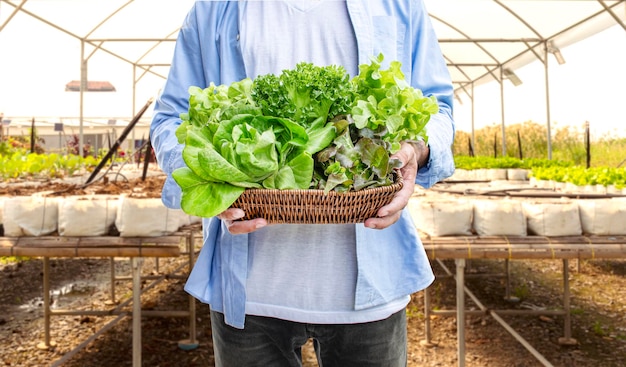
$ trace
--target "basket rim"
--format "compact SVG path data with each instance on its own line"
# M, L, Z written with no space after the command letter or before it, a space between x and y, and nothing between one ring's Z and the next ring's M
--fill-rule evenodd
M290 190L253 188L244 190L231 207L241 208L247 213L241 220L256 218L265 218L269 223L316 224L347 223L360 223L371 216L383 205L387 205L403 187L403 180L400 172L394 171L395 177L394 183L389 185L355 191L338 192L332 190L327 193L320 189L300 189Z
M370 193L377 191L385 192L390 191L400 191L403 186L403 178L401 174L398 170L394 170L395 179L394 183L385 186L381 186L354 191L345 191L341 192L332 190L327 193L320 189L277 189L255 188L246 188L242 194L248 193L249 194L256 194L260 193L267 194L278 194L282 193L287 194L296 194L319 195L342 196L357 196L361 195L365 192Z

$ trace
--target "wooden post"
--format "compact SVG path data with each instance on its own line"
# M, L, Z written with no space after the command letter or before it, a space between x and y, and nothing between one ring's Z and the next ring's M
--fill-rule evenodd
M147 175L148 167L149 169L149 164L152 159L152 148L150 139L148 139L146 143L144 158L144 163L142 175L141 180L145 181Z
M35 119L33 116L31 123L31 132L30 137L31 141L30 144L30 151L31 153L35 153Z
M493 146L494 154L494 158L497 158L497 133L494 133L494 141Z
M521 136L519 130L517 132L517 138L519 153L519 159L522 160L523 158L523 152L522 147Z
M590 168L591 159L590 146L590 130L589 126L591 126L587 120L585 123L585 140L586 160L586 168Z

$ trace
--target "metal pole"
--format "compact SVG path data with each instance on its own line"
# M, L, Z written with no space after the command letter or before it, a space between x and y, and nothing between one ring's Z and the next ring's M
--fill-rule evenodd
M188 312L189 320L189 339L180 340L178 343L178 348L185 350L192 350L198 348L199 344L196 338L197 333L196 324L196 301L194 296L190 295L188 296L189 308ZM194 265L195 255L195 238L194 231L190 230L187 235L186 240L188 255L188 272L190 273ZM148 143L148 148L151 146Z
M79 106L79 146L78 153L80 157L84 157L84 147L83 149L84 141L84 93L87 89L87 62L85 59L85 42L81 39L81 49L80 72L81 72L80 77Z
M133 367L141 367L142 355L142 350L141 352L142 345L141 338L142 340L141 319L141 265L142 259L134 256L131 260L133 283L132 287L133 289L132 325L133 333L132 337L133 361Z
M50 328L50 322L52 313L50 308L51 304L50 299L50 266L49 257L43 257L43 286L44 320L44 341L38 344L36 348L43 350L47 350L56 346L56 342L51 341Z
M50 327L50 273L50 262L49 257L43 257L43 273L44 278L43 291L44 315L44 343L42 346L40 343L40 349L46 349L51 346Z
M132 111L133 117L136 113L136 91L137 79L136 72L137 68L136 65L133 65L133 82L132 105ZM135 150L136 152L135 143L136 139L134 130L132 130L131 136L131 140L129 143L129 148L131 160L131 163L134 163L135 159Z
M475 134L475 99L474 84L472 81L471 86L471 91L472 95L470 99L471 101L471 136L472 152L473 152L472 156L474 156L475 152L476 145Z
M425 331L425 339L422 344L427 346L432 345L431 322L430 324L431 306L429 287L424 290L424 299Z
M465 259L455 259L456 267L456 286L457 308L457 339L458 347L457 351L458 367L465 367L465 294L464 283Z
M505 293L505 297L506 301L511 299L511 294L510 273L510 263L509 259L505 259L504 261L506 277Z
M63 365L69 360L77 353L106 332L127 316L125 313L122 313L113 320L106 324L106 325L90 336L79 345L70 351L64 354L63 357L53 363L50 367L58 367Z
M530 351L541 364L546 367L553 367L555 366L551 363L542 355L537 351L524 339L508 324L496 313L494 311L490 311L490 315L498 322L521 344L529 351Z
M197 348L198 345L196 337L197 333L196 326L196 301L195 296L189 295L189 317L190 339L190 344L194 345ZM190 274L194 266L195 254L195 247L194 232L189 230L188 242L189 260L189 266L188 271ZM151 149L151 145L149 144L149 148Z
M112 256L110 259L110 274L111 278L110 285L111 300L111 304L115 304L116 302L115 288L116 284L116 277L115 264L115 260Z
M571 327L570 329L571 321L570 308L569 285L569 268L568 259L563 259L563 270L564 292L564 308L566 312L564 325L565 327L564 334L566 339L571 339Z
M505 119L505 115L504 94L504 81L503 70L501 66L500 69L500 80L501 114L501 121L502 127L501 125L502 135L502 156L505 157L507 152L506 145Z
M562 263L563 269L562 273L563 275L563 285L564 289L563 300L563 307L565 312L564 319L564 337L559 338L559 344L572 346L577 344L577 339L572 338L571 329L571 321L570 298L569 271L569 260L564 258Z
M545 81L545 87L546 109L546 115L547 121L546 125L547 129L547 147L548 159L551 160L552 158L552 153L551 130L551 119L550 102L549 79L549 69L548 65L549 63L547 43L544 43L544 59Z

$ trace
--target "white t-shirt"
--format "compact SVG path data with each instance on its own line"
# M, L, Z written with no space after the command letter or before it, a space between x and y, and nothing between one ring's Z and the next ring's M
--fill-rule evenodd
M246 313L308 323L351 323L372 321L385 318L406 306L409 296L378 307L359 311L354 311L354 301L357 273L355 230L353 224L335 225L270 225L249 235L249 246L248 277L246 287ZM298 62L311 62L317 65L343 65L350 75L356 75L358 68L356 40L344 0L301 0L295 1L251 1L241 2L240 39L247 75L253 77L269 73L279 74L283 69L293 69Z
M309 62L319 65L335 64L344 66L350 75L358 74L358 61L355 35L348 16L345 0L302 0L280 1L257 1L241 1L240 40L247 75L253 78L259 75L271 73L277 74L286 69L293 69L298 62Z

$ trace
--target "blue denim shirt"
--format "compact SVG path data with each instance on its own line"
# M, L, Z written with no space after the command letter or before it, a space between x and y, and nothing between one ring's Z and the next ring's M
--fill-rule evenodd
M440 112L432 116L427 128L429 139L430 156L428 164L419 168L416 183L426 188L451 175L454 169L451 147L454 136L454 124L452 116L453 89L448 71L427 13L421 0L346 0L357 41L359 64L370 62L372 56L382 53L387 63L392 60L400 60L404 74L412 86L421 89L425 95L435 95L439 102ZM247 77L239 45L239 9L237 1L197 1L188 14L179 34L169 75L163 90L155 104L150 135L160 168L168 175L162 193L163 204L171 208L180 208L181 190L170 175L174 170L185 165L181 154L183 146L176 141L175 132L180 122L179 114L188 110L188 86L206 87L212 82L216 84L229 84ZM406 209L398 222L383 230L368 229L361 224L355 225L357 245L357 280L355 302L355 310L377 306L425 288L435 279L412 219ZM248 235L231 235L218 218L203 218L203 246L184 289L201 301L210 305L213 310L224 312L227 324L243 329L245 318L246 283L248 256Z

